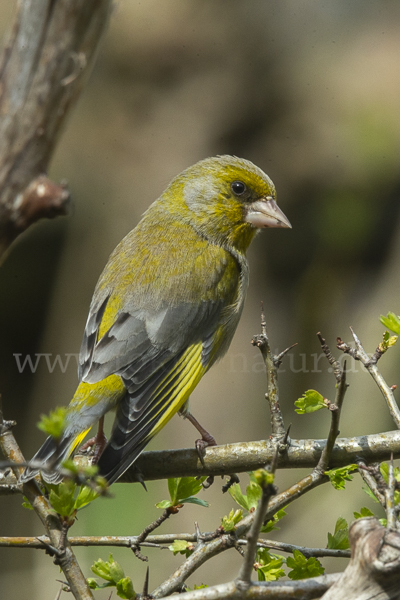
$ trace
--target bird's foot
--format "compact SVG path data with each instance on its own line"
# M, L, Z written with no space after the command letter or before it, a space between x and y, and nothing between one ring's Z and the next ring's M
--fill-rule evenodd
M202 438L195 440L195 447L198 454L199 458L204 468L205 466L204 459L203 455L206 448L212 446L216 446L217 443L214 437L202 428L203 429L202 434Z
M99 430L95 436L91 438L84 444L79 448L79 453L85 453L89 448L89 452L92 452L92 464L97 464L98 461L107 443L107 439L103 431Z
M93 451L93 447L96 443L96 435L88 440L81 446L80 447L78 451L79 454L86 453L87 450L89 450L89 452Z

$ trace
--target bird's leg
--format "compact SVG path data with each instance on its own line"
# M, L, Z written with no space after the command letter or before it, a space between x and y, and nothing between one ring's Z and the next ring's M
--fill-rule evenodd
M201 435L201 439L197 439L195 442L195 446L200 460L204 467L203 453L206 447L211 446L216 446L217 444L215 439L208 431L204 429L194 416L187 410L182 412L183 417L191 422Z
M80 447L80 452L87 450L89 448L94 447L94 452L92 462L92 464L96 464L104 448L107 443L107 439L104 433L104 416L102 416L99 421L97 434Z
M201 435L201 439L196 440L195 444L197 449L202 451L208 446L216 446L217 443L214 437L206 430L202 426L193 415L188 411L183 417L190 421Z

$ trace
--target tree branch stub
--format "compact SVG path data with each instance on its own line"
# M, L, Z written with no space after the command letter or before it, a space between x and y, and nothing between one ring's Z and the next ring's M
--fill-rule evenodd
M68 206L69 194L64 185L51 182L46 175L50 160L68 115L76 102L91 70L102 35L106 28L112 0L25 0L19 2L16 17L8 43L4 49L0 65L0 258L19 234L40 218L51 218L65 214Z

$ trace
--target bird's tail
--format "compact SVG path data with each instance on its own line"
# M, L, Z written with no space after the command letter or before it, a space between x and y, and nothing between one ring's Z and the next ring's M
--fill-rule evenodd
M62 462L74 455L86 435L94 424L109 410L114 406L125 389L120 378L113 375L97 383L89 384L81 381L69 405L67 412L64 431L59 441L51 437L47 438L42 446L33 458L30 466L26 468L20 478L21 484L33 478L40 472L44 481L53 484L59 483L62 479L59 467Z
M62 480L63 476L59 470L60 464L74 454L75 451L85 436L88 430L81 433L77 436L69 435L64 435L59 444L53 436L49 436L41 447L31 460L32 466L27 467L20 477L20 483L24 483L34 478L40 472L44 481L51 484L57 484Z

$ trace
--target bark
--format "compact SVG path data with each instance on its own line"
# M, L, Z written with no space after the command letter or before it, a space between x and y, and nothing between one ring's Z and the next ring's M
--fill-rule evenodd
M20 0L9 41L4 50L0 63L0 259L15 238L41 217L52 218L66 213L69 199L69 194L64 185L53 183L46 176L47 169L67 116L77 100L90 72L102 35L106 28L112 0Z
M377 600L400 600L400 531L387 529L380 525L379 521L374 518L363 518L354 522L350 528L351 559L347 567L337 582L323 595L323 600Z

